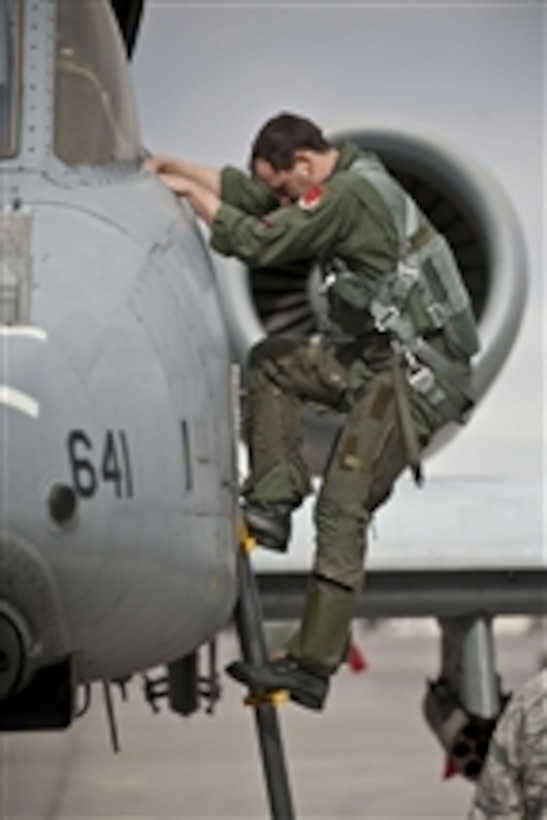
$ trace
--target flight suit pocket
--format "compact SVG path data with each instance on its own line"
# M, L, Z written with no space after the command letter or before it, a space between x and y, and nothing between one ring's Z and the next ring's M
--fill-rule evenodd
M310 399L321 410L321 404L325 405L325 409L332 409L339 410L343 408L348 387L348 374L347 367L340 358L335 347L327 344L311 344L307 354L308 358L305 365L313 375L314 385L314 395L310 395Z

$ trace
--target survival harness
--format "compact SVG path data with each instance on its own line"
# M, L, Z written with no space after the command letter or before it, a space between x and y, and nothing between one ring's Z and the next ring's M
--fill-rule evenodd
M427 341L428 336L441 329L451 343L467 358L476 352L479 346L475 322L467 293L454 258L445 239L434 229L403 189L391 178L375 155L363 153L349 166L368 181L381 196L394 218L401 248L399 262L395 270L375 280L352 272L338 259L333 260L325 284L356 307L366 308L372 316L376 329L390 334L393 348L407 361L405 371L407 382L449 421L464 422L465 415L438 383L438 376L465 397L468 408L473 404L473 395L467 378L442 354Z

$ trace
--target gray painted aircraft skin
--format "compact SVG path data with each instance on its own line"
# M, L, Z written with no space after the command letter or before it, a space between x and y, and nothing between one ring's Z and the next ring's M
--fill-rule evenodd
M315 334L324 319L317 274L313 270L286 281L294 297L289 310L281 292L269 288L267 274L250 272L234 260L220 260L207 250L202 230L189 210L140 167L144 155L122 40L106 0L77 5L67 0L0 0L0 101L2 107L0 208L0 414L2 450L0 632L0 719L3 704L19 703L20 728L62 728L63 719L28 712L17 698L29 691L38 671L62 667L61 681L119 680L160 663L174 670L176 662L208 641L229 621L237 595L236 566L237 484L235 398L232 360L243 366L250 345L266 332L289 329ZM454 485L424 493L412 528L412 540L424 547L409 554L406 524L391 529L391 549L373 556L370 577L390 582L364 591L366 615L434 614L442 620L441 671L459 700L458 732L469 715L491 722L500 711L501 695L496 675L491 620L498 612L540 613L544 602L537 585L547 566L534 523L526 554L510 542L501 559L474 542L472 560L466 561L465 513L452 519L451 533L458 549L439 566L439 545L428 521L427 503L453 511ZM451 240L464 270L480 322L482 349L477 361L476 389L480 400L504 365L518 334L525 303L526 260L519 223L509 199L489 173L456 146L408 124L378 121L365 129L348 129L332 138L350 137L380 153ZM295 599L286 593L286 584L310 567L310 542L297 520L291 553L281 572L278 556L256 556L268 605L278 616L293 616ZM320 464L337 421L308 418L311 459ZM430 725L450 754L456 740L445 731L446 714L430 699L426 708ZM517 495L523 512L536 510L536 486ZM460 569L472 571L486 597L467 595L470 574L456 575Z
M210 638L229 618L235 597L235 549L234 436L229 352L209 258L195 222L156 179L141 172L141 146L129 115L123 141L114 133L92 133L106 94L120 90L107 86L101 53L107 53L129 112L132 99L121 38L102 3L79 22L63 10L55 54L55 3L24 3L20 22L23 48L21 128L14 156L2 158L2 301L0 404L3 466L1 516L2 589L0 611L17 624L28 655L24 678L35 668L75 654L78 679L123 677L139 669L179 657ZM75 510L64 520L56 521L50 507L63 492L74 495ZM78 164L110 141L105 150L122 154L120 162ZM55 154L54 138L74 160L72 166L60 161ZM54 79L65 97L52 106ZM78 102L77 95L86 95L87 120ZM93 21L102 39L93 41ZM9 668L0 680L13 680Z

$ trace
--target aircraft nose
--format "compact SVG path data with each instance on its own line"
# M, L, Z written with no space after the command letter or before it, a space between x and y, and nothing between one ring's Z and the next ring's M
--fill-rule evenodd
M71 419L84 417L87 410L82 389L57 347L51 343L44 331L31 327L2 327L0 331L0 455L2 467L1 486L0 528L22 534L32 542L40 544L43 539L43 526L51 528L51 524L63 525L76 513L77 497L71 485L70 472L66 457L66 441L69 434Z
M59 535L63 536L63 526L76 514L77 500L70 483L63 447L68 416L77 401L78 393L68 367L63 365L62 356L49 342L45 333L34 328L12 328L0 327L0 670L0 691L14 686L19 676L21 652L27 659L37 652L42 657L62 657L66 633L62 621L61 590L57 588L52 571L56 548L67 550L66 531L63 544L59 544Z

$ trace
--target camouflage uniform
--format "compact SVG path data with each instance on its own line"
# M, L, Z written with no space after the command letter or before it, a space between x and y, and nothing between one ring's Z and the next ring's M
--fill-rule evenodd
M333 175L292 206L278 207L270 191L234 168L222 169L222 204L212 224L211 246L223 254L237 256L253 268L282 266L295 260L316 259L327 269L334 263L355 275L355 281L346 276L333 277L344 286L328 291L330 314L344 332L345 340L292 338L281 336L266 338L251 351L248 380L248 433L251 473L245 492L250 501L299 504L310 488L308 471L301 453L300 407L303 403L347 414L330 454L315 511L317 550L301 626L288 647L290 655L309 670L326 677L336 670L343 657L356 596L362 585L366 527L374 510L389 496L394 481L409 462L408 426L417 451L425 447L434 433L446 423L446 416L407 384L386 333L379 332L366 303L368 290L396 268L401 255L401 232L391 208L372 183L352 169L363 155L352 143L342 148ZM461 350L443 329L430 328L428 343L447 358L464 378L469 374L469 352ZM423 244L444 242L421 215ZM447 382L443 386L459 413L468 401ZM407 419L406 430L401 418L403 408ZM450 254L443 244L440 254Z
M543 670L529 681L513 696L501 717L494 732L473 802L473 808L469 816L470 820L490 820L497 817L506 820L545 820L547 816L547 670Z

